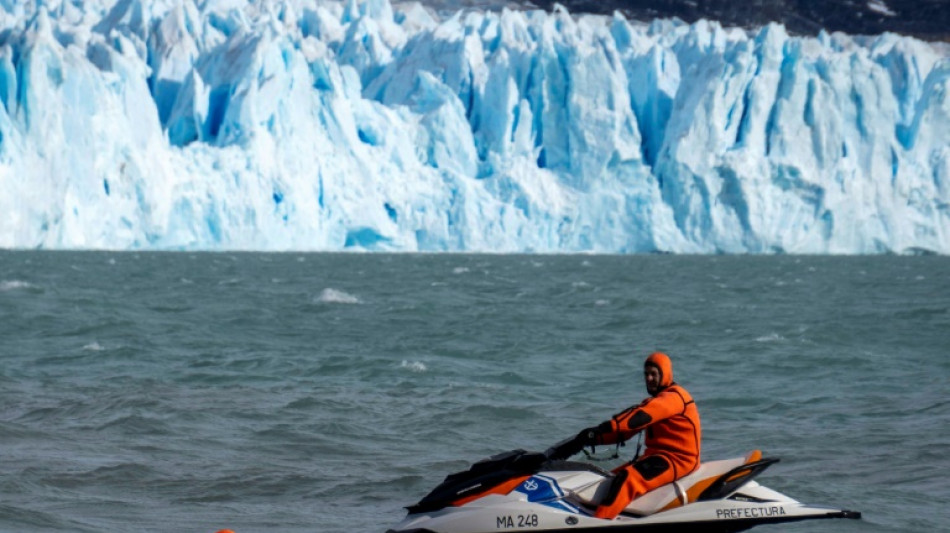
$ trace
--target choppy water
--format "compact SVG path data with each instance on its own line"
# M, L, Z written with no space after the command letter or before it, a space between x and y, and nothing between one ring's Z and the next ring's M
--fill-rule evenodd
M756 447L784 460L761 476L761 482L805 501L862 510L863 522L815 522L757 529L761 531L939 531L950 527L950 357L950 259L937 257L778 257L171 254L0 252L0 531L214 531L226 527L241 533L265 531L368 532L384 530L402 518L404 511L449 473L483 457L513 448L541 449L644 397L639 368L644 355L660 347L673 355L678 380L696 396L704 419L704 458L734 457Z

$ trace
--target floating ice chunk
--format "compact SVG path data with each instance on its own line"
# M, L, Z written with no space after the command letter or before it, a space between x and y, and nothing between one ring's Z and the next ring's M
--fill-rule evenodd
M316 301L322 303L345 304L358 304L363 303L357 297L343 291L331 288L325 288L316 299Z
M866 4L870 10L884 15L893 17L898 15L892 10L891 10L883 0L871 0Z
M0 282L0 292L4 292L22 289L28 289L34 286L28 282L19 280L4 280Z

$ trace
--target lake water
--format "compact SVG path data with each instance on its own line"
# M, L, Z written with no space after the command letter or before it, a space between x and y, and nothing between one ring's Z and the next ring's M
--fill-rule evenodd
M703 419L705 460L737 456L756 448L783 459L758 480L801 500L863 511L864 520L817 522L755 528L764 532L906 532L946 530L950 525L950 259L941 257L573 256L314 254L91 253L0 251L0 531L109 531L380 532L400 521L411 505L449 474L491 454L517 448L540 450L644 398L641 362L654 349L666 350L674 360L676 379L696 397Z

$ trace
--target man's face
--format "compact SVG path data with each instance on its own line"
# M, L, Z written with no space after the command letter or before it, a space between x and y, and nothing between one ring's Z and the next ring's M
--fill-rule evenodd
M652 395L656 394L660 388L661 375L660 371L657 367L650 365L644 367L644 376L647 392Z

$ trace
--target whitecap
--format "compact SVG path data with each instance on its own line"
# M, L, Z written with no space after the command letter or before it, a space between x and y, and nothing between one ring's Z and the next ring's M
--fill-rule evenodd
M771 333L771 334L763 336L756 338L756 342L776 342L785 340L784 337L776 333Z
M605 299L599 299L594 302L595 307L596 306L606 306L610 305L610 301Z
M462 274L470 272L469 268L465 267L457 267L453 269L453 273L456 274Z
M96 352L103 351L105 348L98 343L99 342L93 342L86 345L81 348L84 351L94 351Z
M413 372L419 373L428 371L425 364L419 361L415 361L411 362L406 360L403 360L400 365L400 368L406 369Z
M347 293L346 292L331 288L325 288L317 298L316 301L323 303L357 304L362 303L357 297Z
M4 292L19 289L27 289L33 286L29 283L24 281L16 280L5 280L0 282L0 292Z

